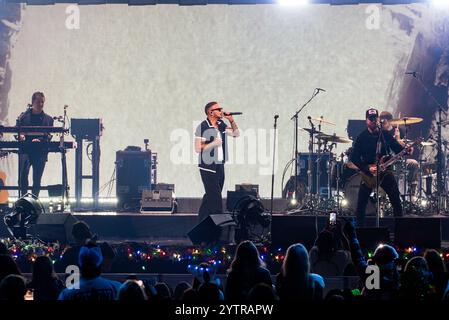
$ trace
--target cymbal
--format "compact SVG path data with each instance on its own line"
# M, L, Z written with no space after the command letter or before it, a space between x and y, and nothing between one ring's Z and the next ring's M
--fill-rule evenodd
M432 140L427 140L429 141L423 141L420 143L422 147L423 146L431 146L435 145L436 142ZM414 140L408 139L402 139L403 142L407 144L410 144L414 142Z
M328 142L339 143L352 143L352 140L342 137L337 136L335 135L319 134L318 133L317 138Z
M390 122L391 125L409 125L419 123L423 121L423 118L411 117L401 117L403 118L393 119Z
M310 120L317 122L331 125L335 125L336 124L332 122L321 117L319 118L311 118Z
M317 130L313 130L309 128L304 128L300 127L297 129L308 132L310 135L310 133L315 134L323 134L322 132Z
M422 141L421 144L423 146L432 146L436 144L436 142L434 141L428 140L430 141Z

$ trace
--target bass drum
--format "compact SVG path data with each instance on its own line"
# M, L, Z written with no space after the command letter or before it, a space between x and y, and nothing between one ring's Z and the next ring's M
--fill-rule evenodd
M344 190L344 188L349 179L355 174L359 172L359 169L351 162L343 163L343 164L335 162L334 162L331 167L331 187L335 189L337 188L337 175L338 173L340 177L340 181L339 186L340 190ZM337 171L339 167L340 172L337 172Z
M304 200L307 193L307 185L305 181L300 177L298 177L297 180L297 198L299 202L300 205L302 205ZM295 183L294 176L291 176L289 180L287 182L283 190L282 194L282 198L287 199L291 199L294 197L295 187Z
M360 174L356 173L349 177L346 182L344 186L344 190L345 200L347 201L347 205L341 207L348 210L352 214L356 215L356 211L359 191L362 179ZM370 196L366 210L366 215L376 215L376 209L375 200Z

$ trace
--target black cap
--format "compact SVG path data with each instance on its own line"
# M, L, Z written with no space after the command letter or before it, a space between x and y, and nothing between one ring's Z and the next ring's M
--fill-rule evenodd
M371 108L366 111L366 118L378 118L379 114L377 109Z

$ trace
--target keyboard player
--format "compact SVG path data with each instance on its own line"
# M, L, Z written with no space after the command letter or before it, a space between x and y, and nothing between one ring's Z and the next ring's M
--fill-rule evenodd
M39 196L42 176L44 171L48 156L48 150L42 142L49 142L52 136L47 133L37 133L19 134L18 139L19 141L23 142L19 150L19 180L20 194L23 195L28 192L28 179L30 167L33 167L33 180L32 193L37 196ZM47 114L43 111L45 100L44 92L36 92L32 94L31 102L31 106L17 118L16 126L53 126L54 121L52 117Z

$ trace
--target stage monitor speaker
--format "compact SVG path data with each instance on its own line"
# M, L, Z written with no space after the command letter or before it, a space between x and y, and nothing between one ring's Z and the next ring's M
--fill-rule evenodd
M391 244L390 232L388 228L384 227L377 228L375 227L368 227L364 228L357 228L356 231L357 237L359 241L362 251L373 251L381 244Z
M235 230L236 224L232 216L228 214L216 214L208 216L204 219L187 233L188 236L194 245L205 243L206 244L233 244L234 242Z
M441 220L438 218L397 218L395 221L395 244L401 248L416 246L420 248L430 248L439 249L441 246Z
M293 244L300 243L304 245L308 250L313 247L316 237L317 237L315 223L315 217L311 216L295 216L288 215L284 216L273 216L271 223L271 235L272 245L276 248L286 248Z
M140 211L140 201L142 197L142 191L146 189L151 189L151 151L116 151L116 194L118 201L118 210Z
M72 226L77 220L72 214L68 213L54 213L50 214L41 214L38 218L37 222L35 226L35 232L37 237L41 240L45 242L59 242L63 244L71 243L75 242L72 236Z

